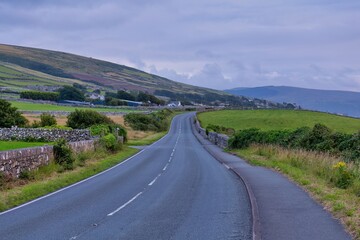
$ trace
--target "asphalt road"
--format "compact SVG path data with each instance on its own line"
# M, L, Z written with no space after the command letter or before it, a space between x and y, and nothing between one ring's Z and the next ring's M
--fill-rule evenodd
M26 205L0 214L0 239L10 240L15 239L113 239L252 239L252 215L248 196L244 185L234 173L226 168L213 158L198 141L193 134L191 128L190 113L175 117L173 122L169 134L159 141L145 149L134 157L106 172L81 183Z
M351 236L346 232L340 222L336 219L319 204L310 197L304 190L281 174L270 169L250 165L245 161L238 157L225 152L221 149L195 133L204 148L220 162L233 171L245 181L248 188L254 211L254 232L255 239L268 240L350 240Z

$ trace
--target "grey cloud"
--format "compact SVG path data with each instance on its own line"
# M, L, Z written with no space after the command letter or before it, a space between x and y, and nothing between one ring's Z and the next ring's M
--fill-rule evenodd
M45 0L13 0L0 2L0 30L7 33L0 36L0 42L59 50L106 59L120 63L129 63L133 66L182 82L221 89L241 86L274 85L291 85L307 87L343 89L360 91L359 81L360 59L360 29L354 24L360 21L360 2L356 0L341 1L329 0L304 0L300 1L276 0L271 1L265 0L246 1L232 0L170 0L149 1L145 0L109 0L99 1L91 0L65 1Z

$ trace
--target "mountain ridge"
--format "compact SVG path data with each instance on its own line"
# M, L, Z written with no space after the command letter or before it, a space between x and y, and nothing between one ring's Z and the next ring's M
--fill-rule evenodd
M263 87L243 88L238 88L223 90L232 94L265 99L271 101L295 103L303 108L314 110L346 115L354 117L360 117L360 92L337 90L324 90L305 88L286 86L261 86Z

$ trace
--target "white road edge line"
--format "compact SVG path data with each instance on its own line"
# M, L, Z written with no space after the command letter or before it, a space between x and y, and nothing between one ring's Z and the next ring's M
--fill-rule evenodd
M124 208L129 204L132 202L144 192L140 192L127 202L114 211L108 214L107 216L111 216L118 212L119 211Z
M83 180L79 182L73 184L69 186L63 188L51 193L38 198L31 201L18 206L2 212L0 212L0 216L5 214L16 210L26 206L44 199L61 192L65 190L69 189L83 183L88 181L105 173L127 162L143 152L149 148L147 147L130 157L118 164L112 167L97 174ZM156 144L166 137L171 130L171 128L170 128L167 134L160 139L155 142L149 146L155 145Z
M223 164L227 169L231 169L230 168L227 164L223 163Z

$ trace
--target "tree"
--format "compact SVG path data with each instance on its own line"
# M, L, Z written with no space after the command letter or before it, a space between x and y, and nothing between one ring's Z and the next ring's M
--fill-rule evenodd
M117 93L117 98L120 99L134 101L136 100L135 96L134 96L131 94L125 91L121 90L120 89Z
M25 92L21 92L20 95L21 98L37 100L44 100L53 101L57 101L59 97L59 93L48 92L30 91L23 91Z
M155 103L153 104L163 105L164 103L164 101L160 99L159 99L153 95L142 92L139 92L138 96L137 97L137 101L146 102Z
M80 110L76 109L75 111L68 115L67 126L72 128L75 129L84 129L90 127L94 125L103 124L115 124L110 118L95 111L91 110Z
M17 126L21 127L25 126L28 122L26 118L22 116L20 112L17 111L17 108L13 107L11 107L11 103L8 102L4 100L0 99L0 127L3 127L8 128L13 126Z
M48 126L52 126L57 124L57 122L54 116L47 113L42 113L40 116L40 126L43 127Z
M78 89L74 87L69 86L65 86L59 90L59 95L60 93L59 99L62 100L69 100L80 101L84 101L85 99L84 93L82 92Z

